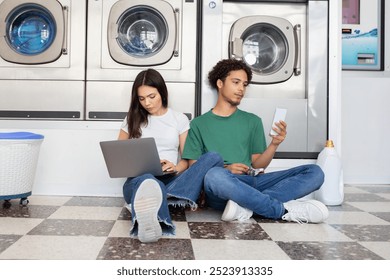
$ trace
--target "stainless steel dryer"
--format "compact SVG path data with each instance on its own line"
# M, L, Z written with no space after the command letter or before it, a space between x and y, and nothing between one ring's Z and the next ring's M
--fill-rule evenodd
M302 73L300 64L302 47L301 44L301 24L296 24L294 27L291 22L282 17L259 15L249 16L240 18L233 23L230 30L229 39L229 57L242 60L253 70L253 83L266 84L278 83L286 81L294 74L298 76Z
M0 119L84 119L85 44L86 26L86 0L0 0L0 102Z
M303 0L285 1L275 0L261 1L257 0L237 1L232 0L222 1L214 1L210 0L203 3L202 48L202 78L201 113L210 110L216 101L217 95L209 86L207 82L207 74L217 61L224 58L232 58L244 61L253 70L253 78L245 96L240 105L241 109L255 113L261 117L266 133L270 130L273 116L276 107L287 108L288 138L279 148L277 157L298 158L315 158L325 142L327 135L327 81L328 35L327 31L328 19L328 1L313 1Z
M132 66L155 66L169 63L173 56L179 57L178 41L179 29L177 25L179 13L179 10L175 10L168 2L162 1L152 1L145 6L145 1L118 1L112 6L109 14L107 36L109 54L113 60L120 64Z
M88 2L88 24L87 77L86 103L87 119L96 120L110 119L114 120L123 118L129 107L132 82L140 71L152 67L159 71L166 81L170 96L169 101L169 106L179 111L194 115L195 107L195 90L197 46L197 19L198 1L194 0L97 0Z

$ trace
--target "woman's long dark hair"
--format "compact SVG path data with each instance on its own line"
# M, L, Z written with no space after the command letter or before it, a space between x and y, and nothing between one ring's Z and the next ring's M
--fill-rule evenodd
M168 92L165 81L159 72L153 69L148 69L140 72L137 76L134 82L132 89L131 101L130 108L127 114L128 128L129 138L140 138L142 135L141 126L144 126L148 124L148 111L144 109L139 100L138 93L138 88L144 85L156 88L161 97L162 101L162 106L167 109L168 103Z

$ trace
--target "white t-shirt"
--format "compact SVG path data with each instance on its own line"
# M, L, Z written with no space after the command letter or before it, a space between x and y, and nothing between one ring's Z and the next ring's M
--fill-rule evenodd
M161 116L156 116L148 115L148 122L147 126L141 127L142 134L141 138L152 137L155 139L160 159L164 159L170 161L176 165L179 157L179 135L189 130L189 121L186 115L168 108L167 112ZM122 123L121 128L124 131L128 133L128 127L127 116Z

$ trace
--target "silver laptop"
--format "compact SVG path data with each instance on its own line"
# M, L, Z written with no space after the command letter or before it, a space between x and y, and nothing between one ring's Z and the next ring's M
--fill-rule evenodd
M118 140L104 141L100 142L101 149L105 160L109 175L112 178L119 178L136 177L144 174L149 173L155 176L162 176L170 174L175 174L175 172L163 172L156 144L154 138L137 138L139 139Z

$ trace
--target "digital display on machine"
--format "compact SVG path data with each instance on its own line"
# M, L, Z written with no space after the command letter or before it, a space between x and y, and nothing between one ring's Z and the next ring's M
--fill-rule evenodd
M343 24L360 24L360 11L359 13L360 0L343 0L342 3L342 12Z

